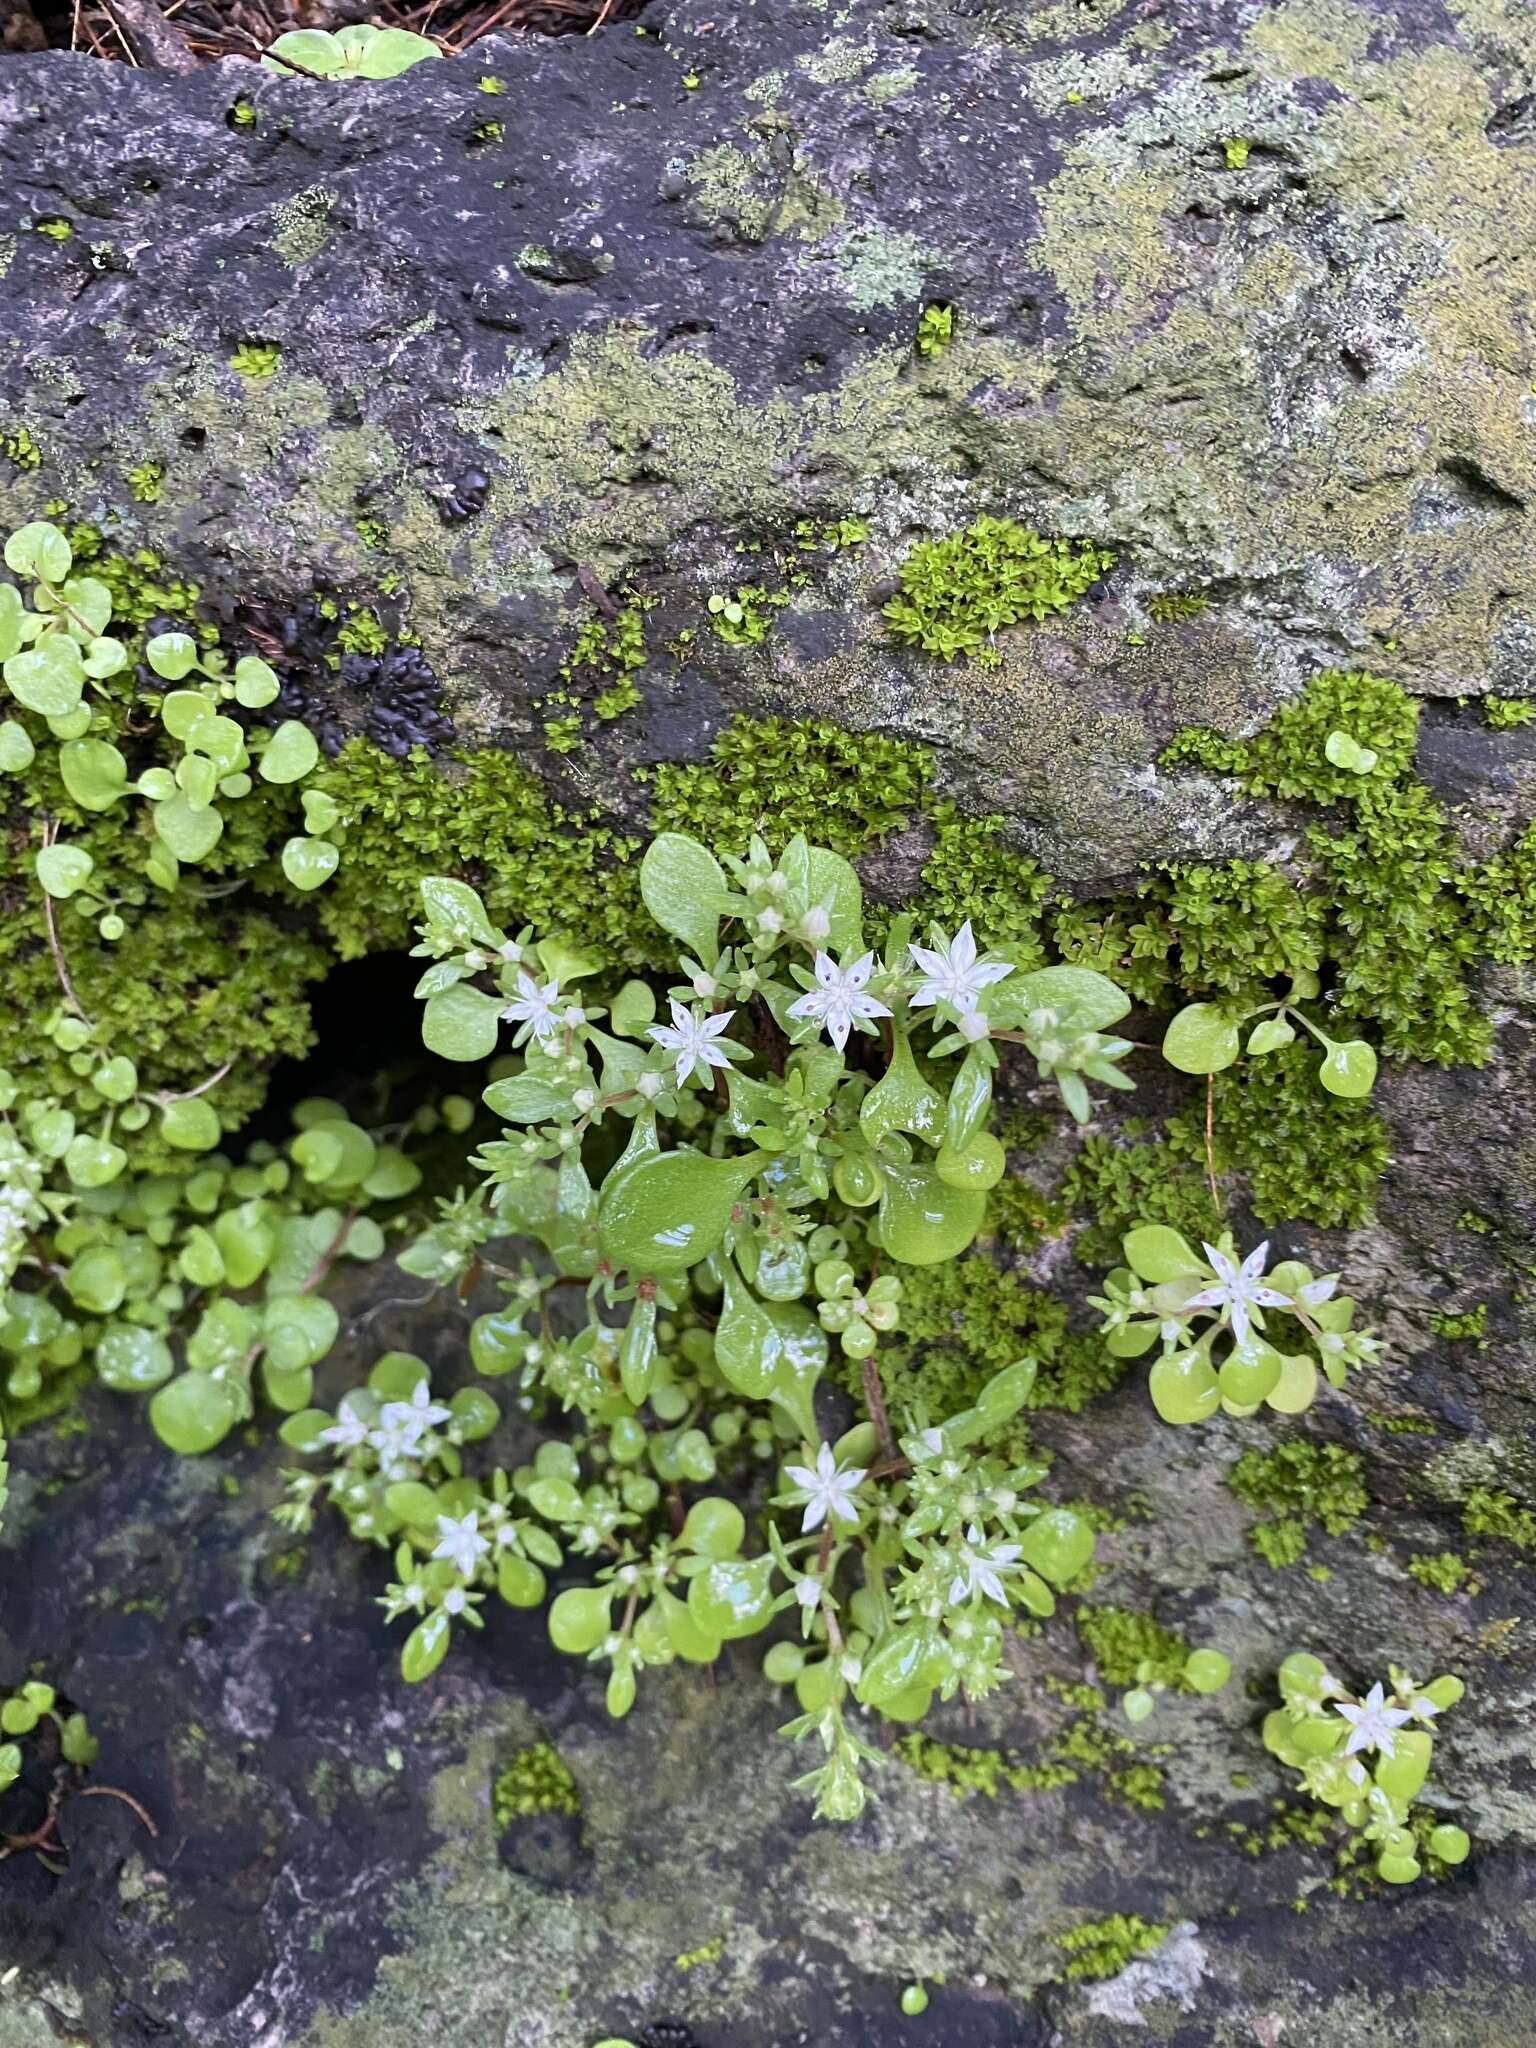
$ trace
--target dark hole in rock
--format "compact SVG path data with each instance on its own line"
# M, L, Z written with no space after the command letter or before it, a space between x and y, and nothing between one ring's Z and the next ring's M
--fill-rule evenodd
M339 1102L352 1118L369 1129L405 1122L425 1101L456 1091L476 1099L480 1084L480 1069L449 1062L426 1050L420 1039L421 1004L412 993L425 964L402 952L383 952L337 965L310 993L314 1043L307 1056L280 1060L273 1071L266 1102L240 1133L244 1145L261 1139L279 1145L291 1134L293 1108L310 1097L325 1097Z
M497 1849L503 1866L541 1888L555 1893L583 1889L589 1880L592 1856L585 1839L582 1816L555 1810L512 1816L502 1830Z

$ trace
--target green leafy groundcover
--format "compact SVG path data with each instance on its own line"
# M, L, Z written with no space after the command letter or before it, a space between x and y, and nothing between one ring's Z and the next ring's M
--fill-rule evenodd
M1301 1125L1327 1107L1361 1117L1376 1058L1323 988L1336 937L1303 883L1243 864L1150 877L1135 908L1069 905L1030 862L999 863L995 825L934 801L921 749L771 721L725 736L710 763L655 772L648 847L559 815L508 756L392 763L355 744L328 764L296 721L263 722L277 679L197 630L152 635L136 678L132 593L83 538L40 521L10 537L0 598L0 766L17 796L10 953L28 994L0 1078L0 1388L12 1420L83 1371L140 1398L167 1445L199 1456L265 1408L296 1456L282 1518L304 1530L327 1503L394 1561L385 1611L405 1623L404 1672L426 1679L489 1597L548 1610L555 1644L602 1667L611 1711L627 1713L647 1669L767 1632L764 1676L793 1690L818 1812L846 1819L863 1806L872 1756L860 1712L915 1722L935 1699L983 1696L1002 1680L1009 1625L1049 1613L1091 1563L1089 1519L1038 1495L1048 1469L1022 1429L1041 1361L998 1312L968 1377L912 1369L903 1318L926 1341L945 1297L930 1276L970 1272L989 1216L1019 1215L992 1104L998 1077L1054 1089L1079 1124L1122 1088L1131 993L1174 1011L1163 1052L1211 1090L1210 1173L1233 1122L1225 1075L1276 1076ZM1121 1257L1099 1296L1102 1384L1146 1356L1152 1405L1170 1423L1297 1413L1374 1355L1337 1278L1236 1242L1184 1184L1190 1151L1090 1141ZM425 1046L478 1072L484 1114L463 1096L367 1126L326 1098L298 1103L288 1138L233 1147L274 1055L307 1043L303 986L333 957L398 943L416 919ZM329 1288L339 1262L387 1259L432 1289L493 1294L469 1332L474 1381L440 1392L419 1358L386 1351L352 1389L318 1388L340 1326ZM1332 719L1362 679L1320 680L1296 715L1301 733L1230 758L1190 741L1203 766L1298 782L1297 793L1365 815L1376 777L1414 808L1390 699L1341 746ZM917 809L934 830L923 911L869 916L850 858ZM1316 1788L1404 1879L1403 1814L1374 1804L1349 1767ZM498 1377L536 1441L510 1466L476 1451L502 1423ZM1327 1708L1359 1705L1387 1757L1395 1724L1328 1675ZM1143 1657L1125 1711L1141 1719L1170 1678ZM1222 1684L1226 1660L1202 1648L1179 1669L1190 1690ZM1487 877L1466 872L1456 898L1493 932ZM1017 573L1044 560L1028 538L1005 537ZM1523 944L1506 889L1497 947ZM1394 1673L1398 1714L1431 1697Z

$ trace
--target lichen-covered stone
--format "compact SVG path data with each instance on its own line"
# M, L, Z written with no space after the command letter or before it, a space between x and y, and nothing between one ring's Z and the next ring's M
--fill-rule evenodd
M417 639L464 738L510 746L572 793L642 823L646 789L618 770L699 753L733 710L807 713L936 745L944 784L1069 880L1118 878L1142 859L1265 851L1289 821L1157 756L1178 728L1252 729L1320 667L1370 667L1429 697L1524 689L1533 650L1531 286L1536 220L1535 27L1517 0L972 6L686 1L583 42L497 43L378 88L327 87L228 64L176 80L54 54L0 65L0 170L13 201L0 252L0 514L12 525L59 500L125 548L149 544L229 620L385 616ZM1060 1692L1100 1678L1065 1614L1016 1647L1020 1684L933 1732L1030 1763L1071 1750L1082 1766L1049 1789L933 1782L893 1758L856 1827L813 1827L789 1784L803 1762L771 1734L788 1712L746 1658L654 1675L618 1725L530 1616L502 1612L424 1688L406 1689L372 1607L385 1567L319 1530L300 1559L267 1515L280 1490L270 1441L214 1465L174 1465L110 1395L15 1444L0 1609L0 1679L41 1659L103 1738L99 1776L142 1801L160 1836L110 1797L70 1803L63 1877L27 1856L0 1864L0 2048L62 2038L220 2048L576 2048L674 2013L705 2043L1109 2048L1135 2039L1461 2048L1532 2039L1531 1573L1510 1541L1463 1527L1474 1488L1533 1501L1530 1266L1536 1219L1530 971L1488 970L1497 1044L1485 1069L1390 1068L1378 1088L1394 1158L1375 1224L1348 1234L1290 1229L1286 1248L1347 1272L1388 1335L1388 1360L1312 1423L1362 1460L1368 1504L1346 1534L1309 1533L1306 1561L1271 1568L1225 1478L1255 1428L1156 1429L1136 1390L1035 1419L1058 1486L1116 1512L1092 1598L1232 1657L1235 1682L1210 1699L1168 1693L1142 1729ZM1331 1892L1332 1857L1271 1813L1282 1785L1252 1725L1279 1657L1304 1645L1371 1677L1389 1659L1464 1670L1472 1687L1437 1745L1435 1787L1475 1836L1468 1865L1396 1896ZM913 543L985 513L1106 549L1115 566L1068 610L1001 634L994 669L896 646L880 610ZM1480 854L1530 810L1531 734L1475 728L1448 706L1420 734L1419 764ZM543 744L593 586L649 597L639 707L604 721L578 692L575 749ZM550 1857L498 1834L493 1787L509 1753L555 1744L582 1802ZM1062 1984L1059 1934L1118 1914L1173 1931L1103 1986ZM721 639L706 600L750 585L785 593L762 640ZM393 1307L364 1334L449 1360L462 1336ZM1161 1805L1115 1797L1107 1729L1160 1774ZM1471 1572L1449 1593L1410 1570L1416 1556L1467 1550ZM936 301L957 309L949 345L918 355L918 319ZM1030 1273L1081 1293L1086 1278L1048 1241ZM1476 1337L1447 1338L1430 1319L1487 1303ZM881 856L896 894L922 858L898 839ZM941 1976L921 2017L897 2017L902 1984Z

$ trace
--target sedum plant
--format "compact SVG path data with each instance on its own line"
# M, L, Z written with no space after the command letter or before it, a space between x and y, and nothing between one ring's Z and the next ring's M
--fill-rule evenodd
M78 1156L68 1174L52 1173L77 1144L68 1111L21 1112L21 1127L34 1155L0 1112L0 1394L8 1403L36 1401L50 1376L84 1366L117 1393L149 1395L152 1426L171 1449L190 1455L211 1449L253 1412L259 1395L280 1412L303 1410L311 1399L313 1369L331 1348L341 1325L338 1312L321 1291L337 1260L372 1261L385 1251L379 1218L419 1185L420 1171L398 1144L373 1138L329 1101L314 1099L298 1106L298 1130L284 1148L254 1142L239 1165L214 1152L171 1172L80 1181ZM203 1145L208 1135L200 1126L184 1131L180 1143ZM211 1114L204 1099L183 1106Z
M1283 1705L1267 1714L1262 1731L1265 1748L1298 1774L1299 1785L1314 1799L1338 1811L1347 1828L1374 1853L1376 1873L1387 1883L1409 1883L1421 1874L1425 1851L1443 1865L1465 1861L1470 1846L1465 1830L1448 1822L1416 1828L1412 1804L1428 1777L1438 1714L1460 1700L1465 1689L1460 1678L1446 1674L1423 1686L1394 1665L1389 1671L1390 1687L1378 1681L1361 1697L1349 1691L1316 1656L1298 1651L1286 1659L1277 1674Z
M1229 1233L1197 1254L1178 1231L1164 1225L1143 1225L1121 1239L1126 1265L1109 1272L1103 1297L1090 1297L1090 1305L1100 1311L1109 1353L1116 1358L1142 1357L1160 1342L1162 1349L1149 1377L1150 1398L1165 1421L1180 1424L1204 1421L1218 1411L1237 1416L1253 1415L1262 1405L1282 1414L1302 1413L1316 1399L1320 1373L1335 1387L1344 1385L1349 1371L1371 1361L1380 1347L1372 1333L1352 1329L1356 1303L1337 1292L1339 1275L1317 1276L1300 1260L1284 1260L1266 1272L1267 1240L1240 1261ZM1267 1335L1266 1310L1286 1319Z
M663 1001L647 982L596 983L593 961L568 941L500 929L465 883L439 876L422 883L423 1039L439 1055L471 1062L514 1048L483 1098L504 1128L475 1155L479 1184L447 1202L398 1263L437 1286L464 1289L486 1275L503 1297L472 1324L470 1354L482 1374L514 1377L522 1407L555 1427L524 1465L466 1474L460 1451L488 1425L486 1407L435 1399L421 1362L393 1355L334 1413L308 1409L283 1425L287 1442L331 1468L291 1474L286 1519L304 1527L320 1498L335 1500L358 1533L395 1551L387 1614L414 1620L402 1657L408 1676L425 1676L487 1595L533 1605L557 1565L585 1571L549 1607L555 1645L605 1668L609 1710L627 1713L645 1668L679 1659L701 1662L786 1618L794 1633L767 1651L767 1676L793 1687L800 1712L787 1726L821 1753L805 1782L822 1814L847 1819L863 1806L866 1747L850 1708L913 1721L937 1698L984 1695L1001 1682L1009 1617L1049 1614L1094 1548L1087 1519L1031 1497L1045 1470L1017 1431L1036 1368L1027 1358L997 1373L961 1414L888 1413L879 1347L900 1325L901 1270L957 1258L975 1238L1005 1158L988 1126L998 1060L1018 1046L1084 1116L1089 1078L1120 1086L1125 1041L1105 1034L1129 1006L1114 984L1087 969L1026 969L1008 950L895 919L878 953L865 939L860 882L844 859L797 837L775 857L761 840L722 862L693 838L665 833L648 848L639 876L646 908L682 951ZM825 1376L833 1340L859 1371L863 1412L850 1418Z
M1198 1002L1185 1006L1171 1020L1162 1043L1164 1058L1180 1072L1204 1077L1228 1069L1243 1055L1257 1059L1296 1043L1298 1024L1323 1050L1315 1075L1326 1092L1347 1099L1360 1099L1370 1094L1377 1072L1377 1054L1368 1041L1357 1039L1335 1041L1296 1006L1319 995L1321 983L1313 969L1296 970L1288 995L1239 1012L1219 1002ZM1245 1045L1241 1028L1252 1021Z
M271 731L249 731L229 709L257 712L275 701L281 685L271 666L253 655L230 664L182 630L157 633L144 642L144 659L160 692L156 745L147 759L132 762L115 740L129 734L101 716L132 682L129 648L110 632L114 602L108 584L90 575L74 575L71 542L57 526L39 520L14 531L4 543L4 565L31 587L29 599L17 584L0 583L0 675L18 712L0 721L0 775L19 774L32 766L42 726L57 747L57 768L64 792L81 813L105 813L137 796L146 802L151 830L143 872L160 891L175 891L184 866L205 861L224 835L228 804L252 793L254 777L274 786L300 783L320 761L317 742L303 723L287 719ZM298 889L316 888L338 865L337 847L322 835L339 821L333 805L319 796L306 806L306 833L287 840L280 858L285 877ZM87 850L61 840L51 824L35 857L36 878L51 902L89 892L95 862ZM109 941L122 936L123 921L106 904L97 930Z

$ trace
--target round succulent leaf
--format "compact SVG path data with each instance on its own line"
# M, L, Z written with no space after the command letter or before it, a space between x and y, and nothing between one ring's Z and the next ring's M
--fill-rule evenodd
M197 646L192 636L184 631L174 630L154 635L145 642L144 657L155 674L168 681L180 681L193 670L197 663Z
M84 683L84 666L77 646L65 635L54 632L33 647L9 657L3 664L3 677L13 697L27 709L47 718L65 717L79 706Z
M559 1593L549 1608L547 1623L551 1640L557 1648L568 1654L585 1655L595 1648L609 1632L612 1593L596 1587L572 1587Z
M165 1142L178 1149L189 1151L208 1151L218 1144L221 1134L220 1120L216 1111L205 1097L197 1096L169 1102L162 1106L160 1131Z
M4 545L5 565L19 575L58 584L67 576L72 560L72 550L63 532L49 521L32 521L10 534Z
M24 772L31 764L35 756L35 747L30 736L21 724L13 720L0 721L0 773L17 774ZM8 585L0 588L11 589Z
M179 861L196 863L210 853L223 834L224 822L218 810L209 805L197 808L183 791L154 806L152 814L156 833L167 849Z
M1376 1076L1378 1062L1375 1050L1367 1041L1357 1040L1331 1042L1317 1070L1318 1079L1329 1093L1347 1099L1361 1099L1370 1093Z
M86 884L94 870L94 862L91 855L82 848L66 844L56 843L39 850L35 858L37 878L50 897L66 899Z
M238 1395L223 1381L201 1371L187 1371L160 1388L150 1403L150 1420L155 1431L168 1448L182 1455L200 1455L216 1447L240 1418L243 1405Z
M152 1331L127 1323L116 1323L107 1328L95 1349L94 1362L97 1375L104 1384L115 1391L130 1393L151 1392L169 1380L174 1370L174 1357L164 1338Z
M1149 1376L1149 1390L1155 1408L1164 1421L1175 1424L1186 1424L1204 1421L1214 1414L1220 1405L1221 1395L1217 1376L1204 1352L1192 1350L1165 1356L1154 1365Z
M1162 1048L1164 1058L1179 1071L1194 1075L1205 1075L1223 1070L1233 1064L1240 1052L1240 1037L1238 1027L1224 1009L1212 1004L1196 1003L1186 1007L1173 1018L1165 1035Z
M264 780L279 785L296 782L312 771L319 761L319 748L314 736L305 725L296 720L287 720L277 728L260 755L259 772Z

